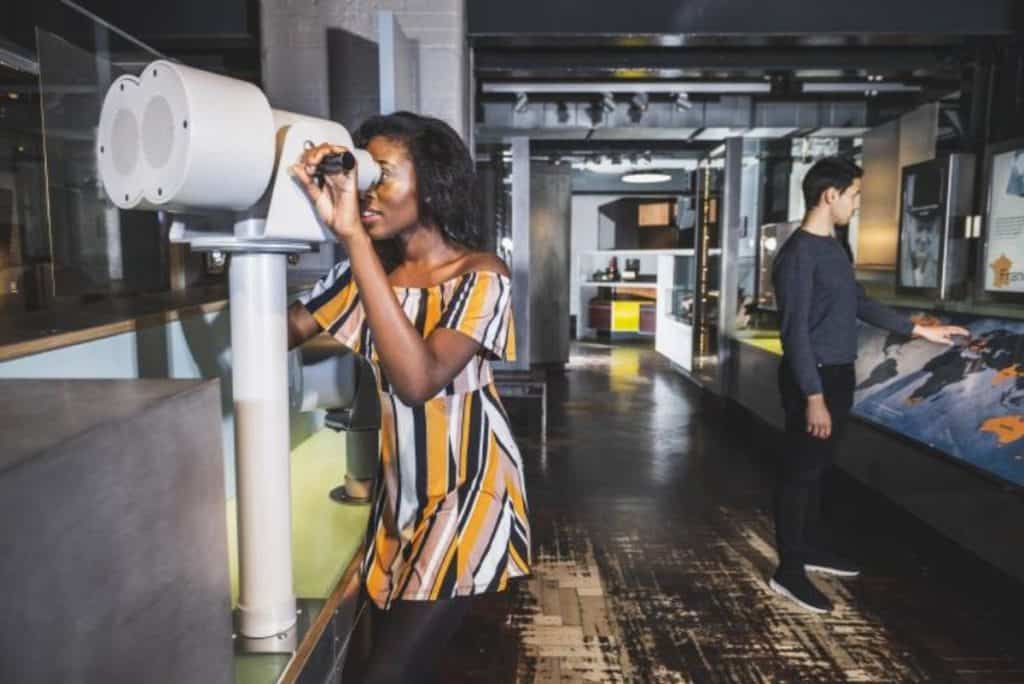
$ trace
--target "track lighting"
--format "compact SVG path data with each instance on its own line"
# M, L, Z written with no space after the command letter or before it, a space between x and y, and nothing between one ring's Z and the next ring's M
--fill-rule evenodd
M560 101L557 105L556 113L557 121L564 124L568 122L570 117L569 114L569 108L566 102Z
M610 114L614 112L616 107L615 104L614 95L610 92L606 92L602 94L602 98L599 105L605 114Z

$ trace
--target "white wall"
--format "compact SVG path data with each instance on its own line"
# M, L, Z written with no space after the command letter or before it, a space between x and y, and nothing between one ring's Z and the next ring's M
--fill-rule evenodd
M578 255L582 251L598 250L598 207L619 197L615 195L573 195L571 202L570 270L570 315L579 315L579 304L577 295L580 279L578 260Z

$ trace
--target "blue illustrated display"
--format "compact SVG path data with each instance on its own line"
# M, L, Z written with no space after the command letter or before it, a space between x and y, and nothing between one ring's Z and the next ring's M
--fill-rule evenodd
M1017 485L1024 485L1024 323L995 319L942 318L942 323L960 325L970 330L970 337L951 347L940 347L921 340L913 340L865 325L860 326L857 384L853 410L856 415L924 443ZM939 322L918 314L916 322Z

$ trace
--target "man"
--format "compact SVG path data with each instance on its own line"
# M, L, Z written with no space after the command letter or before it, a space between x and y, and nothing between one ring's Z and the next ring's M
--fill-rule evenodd
M783 359L779 369L779 384L786 421L784 452L780 457L775 506L776 534L780 563L769 587L814 612L829 612L832 603L807 579L808 570L844 577L858 576L859 568L832 551L820 523L822 478L833 459L837 441L841 438L853 400L858 318L886 330L949 345L954 335L969 335L960 327L914 325L908 318L868 298L855 279L850 257L835 236L835 226L846 226L860 205L862 169L841 157L821 160L809 170L802 184L808 210L800 228L785 242L774 262L773 277L781 320Z

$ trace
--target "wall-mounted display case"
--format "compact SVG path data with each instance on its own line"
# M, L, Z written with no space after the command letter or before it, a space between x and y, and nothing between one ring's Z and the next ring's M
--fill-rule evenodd
M986 212L984 224L985 242L981 267L984 290L997 296L1011 294L1020 296L1024 291L1024 138L991 147L986 156L986 173L988 192Z
M963 295L967 276L967 246L964 232L965 218L970 212L970 203L974 182L974 155L954 154L947 157L908 166L903 169L897 264L897 284L900 291L913 292L941 299Z
M655 350L676 365L688 372L692 370L696 306L697 264L695 250L683 250L660 256L658 260L658 315Z
M692 326L694 322L695 296L695 259L692 255L672 257L672 287L666 288L664 295L665 314L676 321Z

